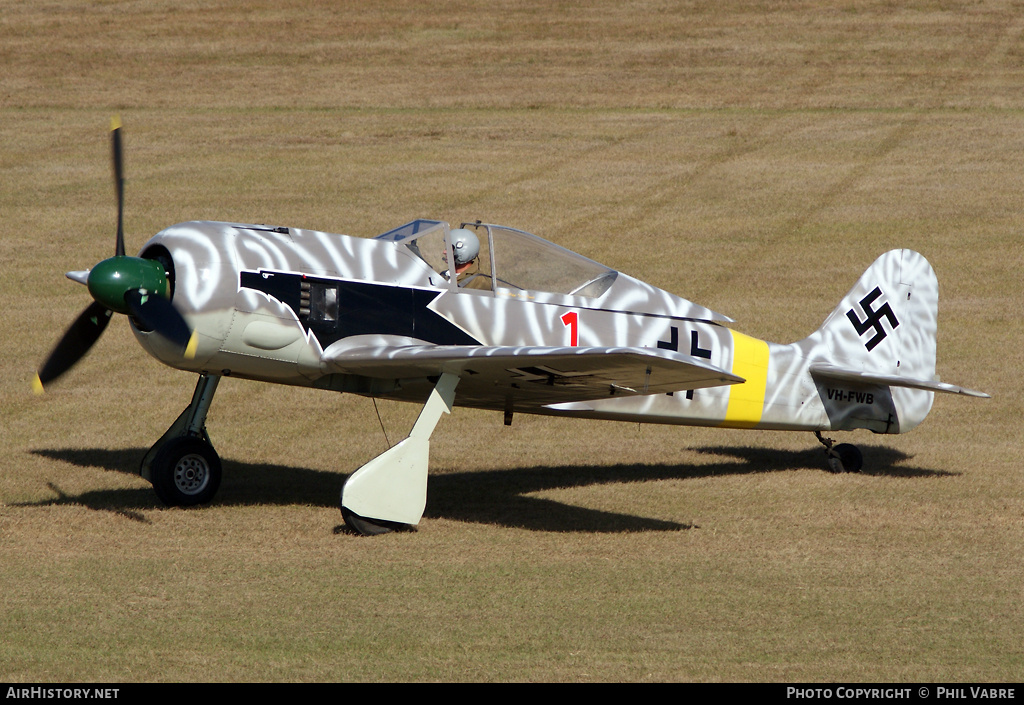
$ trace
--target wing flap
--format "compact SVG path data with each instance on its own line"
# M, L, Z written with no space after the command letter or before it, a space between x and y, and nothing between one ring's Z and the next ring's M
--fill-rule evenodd
M460 404L502 409L511 398L517 408L612 397L663 393L740 383L745 380L698 358L662 349L623 347L472 346L443 346L422 344L380 345L354 345L349 341L340 341L323 352L321 363L324 372L392 379L428 378L447 372L458 374L460 379L457 395Z
M810 368L811 375L857 383L911 388L928 391L961 394L974 397L990 398L989 394L942 382L910 378L892 375L884 375L868 372L848 369L828 364L813 364Z

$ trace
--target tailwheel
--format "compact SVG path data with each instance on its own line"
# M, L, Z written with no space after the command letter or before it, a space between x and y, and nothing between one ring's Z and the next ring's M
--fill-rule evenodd
M415 529L412 525L401 523L372 519L359 516L342 505L341 510L344 521L348 528L355 533L365 536L372 536L401 531L414 531Z
M863 457L861 452L857 446L850 444L845 443L834 446L830 452L830 463L832 454L838 456L841 469L838 472L859 473L863 465Z
M169 440L158 450L151 464L151 478L154 489L159 499L168 506L192 506L208 503L216 493L220 484L222 475L221 460L211 444L200 438L192 437L177 437Z
M833 440L822 436L820 432L815 431L815 435L826 448L827 465L830 472L837 473L859 473L863 466L863 455L857 446L848 443L834 444Z

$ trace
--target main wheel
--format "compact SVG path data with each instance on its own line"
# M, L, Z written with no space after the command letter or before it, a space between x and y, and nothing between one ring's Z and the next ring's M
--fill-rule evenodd
M395 522L366 518L354 513L346 507L342 506L341 511L344 521L350 530L364 536L374 536L399 531L412 531L416 530L411 525Z
M213 447L202 439L191 437L180 437L172 439L163 445L157 453L151 465L152 484L159 499L168 506L193 506L209 502L218 490L222 475L221 461Z

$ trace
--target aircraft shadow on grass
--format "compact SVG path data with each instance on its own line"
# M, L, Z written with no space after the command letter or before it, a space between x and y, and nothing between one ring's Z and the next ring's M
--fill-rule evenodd
M438 473L430 477L426 517L556 532L607 533L686 530L695 525L585 508L530 495L537 492L607 484L625 484L663 480L680 480L805 469L821 469L824 454L820 447L796 451L738 446L711 446L691 449L696 453L723 458L720 462L705 464L636 464L533 466L498 470ZM337 496L346 474L271 464L248 464L226 460L218 505L290 505L335 506L326 499ZM56 498L22 503L14 506L80 505L99 511L107 511L148 524L145 511L163 508L149 488L94 490L75 495L68 494L52 481L49 485ZM75 465L134 475L146 449L41 449L30 451L35 455ZM897 450L882 447L868 449L868 475L912 478L950 476L957 473L902 465L912 457Z

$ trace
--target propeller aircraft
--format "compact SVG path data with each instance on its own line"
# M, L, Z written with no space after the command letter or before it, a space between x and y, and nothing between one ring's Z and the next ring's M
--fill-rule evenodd
M453 228L445 221L418 219L370 239L278 226L203 221L176 224L151 237L136 257L125 255L123 227L123 160L120 122L115 119L111 133L117 204L115 256L67 277L86 286L93 299L59 342L33 380L37 393L69 370L99 338L114 313L125 314L141 347L166 365L199 375L191 403L142 459L140 471L167 506L209 503L219 488L222 466L204 426L220 378L227 376L419 403L424 406L407 438L356 470L343 485L340 504L345 523L360 534L376 534L417 525L426 507L429 438L442 415L459 406L502 411L506 425L519 413L666 424L813 432L825 447L826 465L832 472L858 472L863 461L857 446L824 438L823 432L865 429L881 434L907 433L925 419L936 391L980 397L989 395L938 381L936 371L937 277L924 256L907 249L889 251L872 263L815 333L794 344L777 344L755 339L726 326L731 319L518 229L474 220Z

